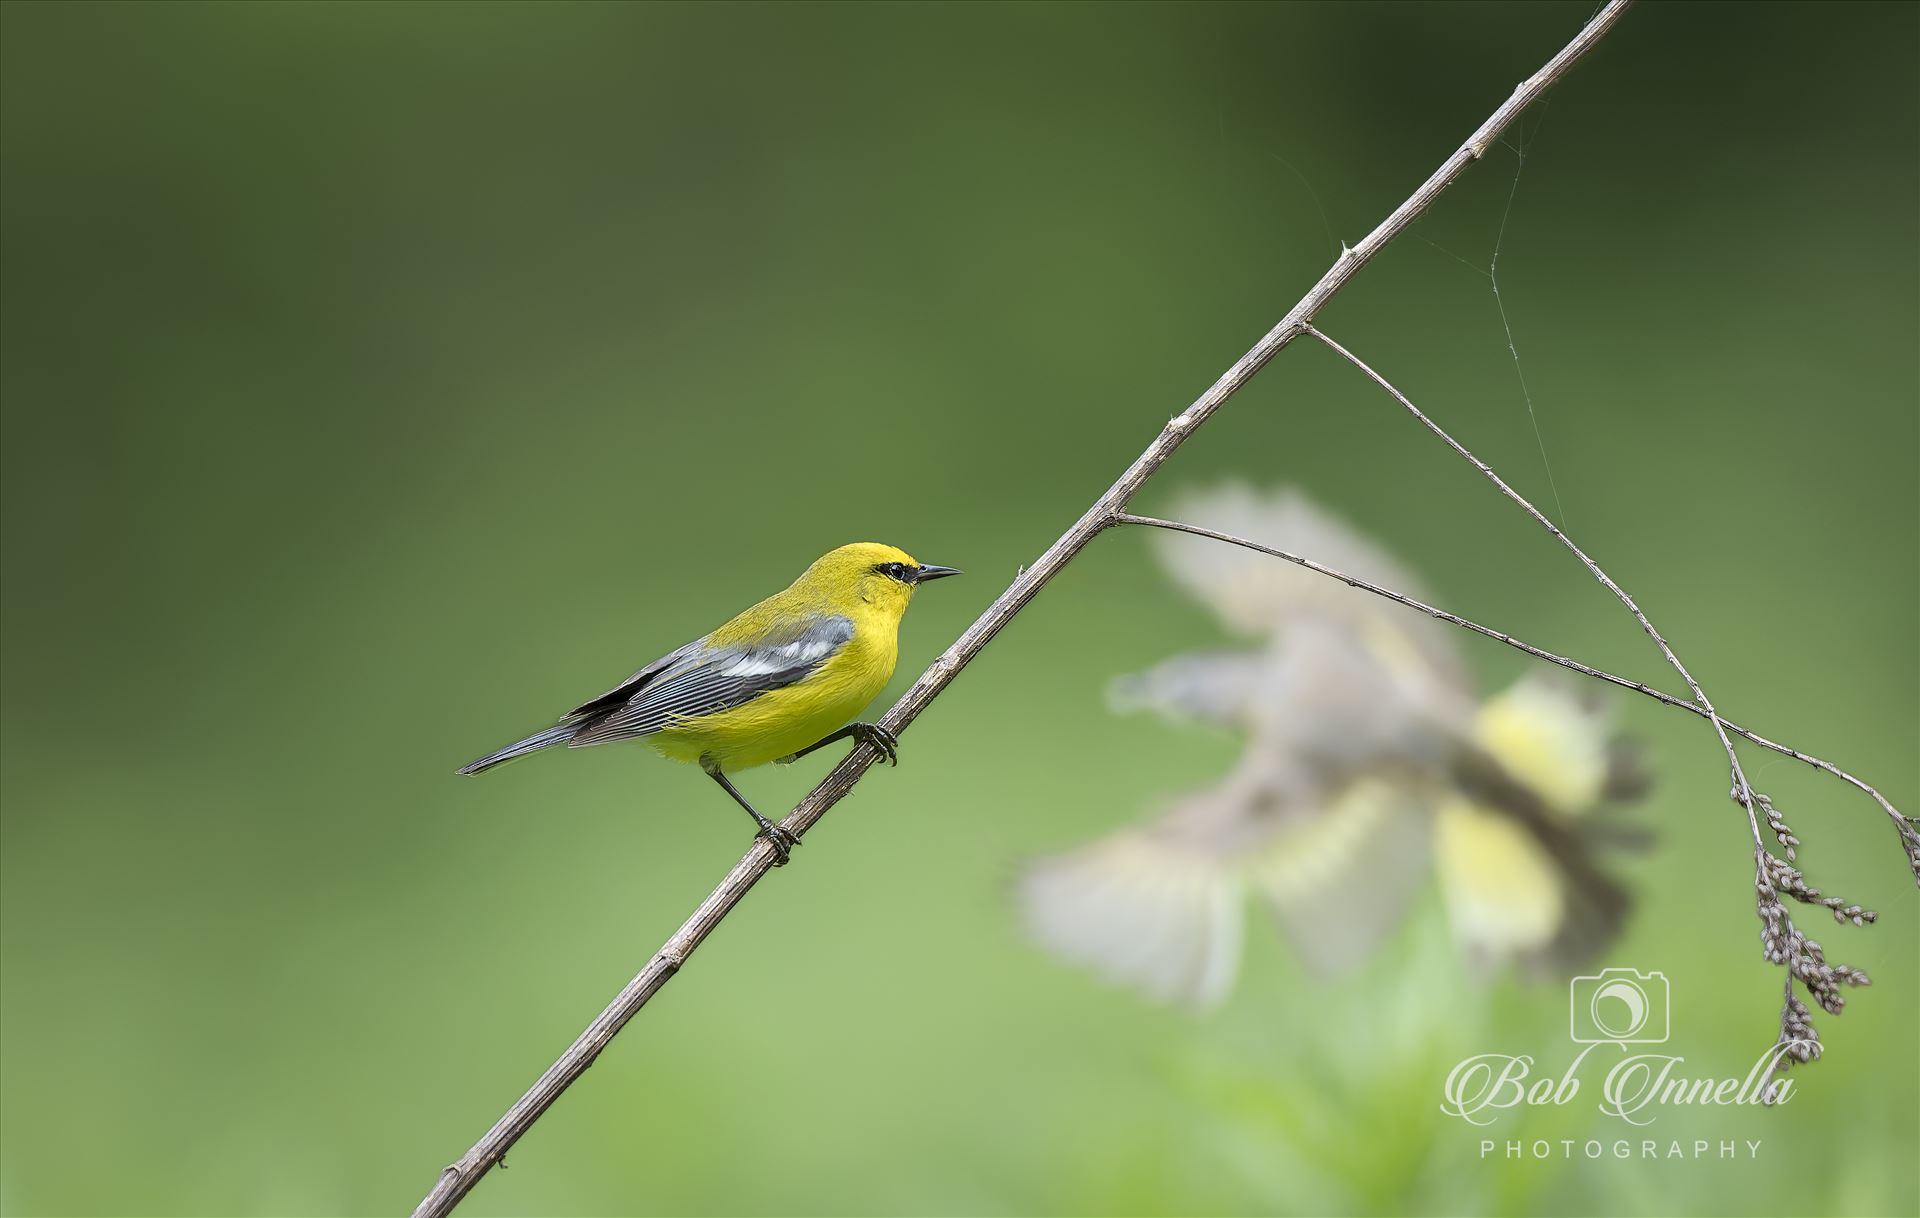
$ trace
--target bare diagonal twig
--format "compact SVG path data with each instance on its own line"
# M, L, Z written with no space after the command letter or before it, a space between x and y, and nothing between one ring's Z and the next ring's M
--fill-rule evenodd
M1721 718L1671 647L1630 596L1570 538L1488 466L1445 431L1376 370L1310 323L1303 330L1343 358L1392 396L1408 412L1491 481L1573 553L1591 573L1625 605L1696 695L1693 702L1677 699L1641 683L1615 676L1521 643L1503 634L1314 565L1302 563L1420 610L1508 643L1539 658L1653 697L1668 704L1688 709L1714 723L1731 765L1735 781L1731 796L1748 810L1756 845L1763 844L1752 796L1727 732L1738 735L1757 745L1801 761L1845 781L1873 799L1896 826L1904 842L1913 832L1912 820L1902 815L1877 789L1838 767L1742 728ZM1208 532L1203 534L1245 545L1244 541ZM1275 554L1296 561L1291 555Z
M1019 576L916 681L880 722L901 733L1032 598L1122 512L1135 494L1186 439L1283 349L1305 331L1308 323L1358 270L1423 213L1533 104L1604 38L1630 6L1630 0L1610 0L1556 55L1525 81L1415 191L1357 245L1346 250L1286 315L1189 407L1171 419L1137 459L1085 513ZM446 1167L414 1212L416 1218L435 1218L448 1214L589 1066L620 1031L678 970L773 865L773 849L762 841L750 849L692 915L535 1084L462 1157ZM801 836L854 787L876 756L862 744L851 751L782 822L787 831Z
M1759 1089L1770 1103L1785 1094L1774 1089L1773 1077L1790 1063L1812 1061L1819 1055L1819 1041L1808 1010L1795 995L1793 981L1800 981L1823 1010L1838 1016L1845 1003L1842 987L1870 984L1865 972L1827 959L1823 947L1797 927L1782 897L1826 909L1839 921L1862 925L1875 919L1874 913L1812 887L1793 863L1795 837L1771 799L1751 787L1729 733L1734 730L1720 715L1701 686L1632 597L1551 520L1421 410L1408 397L1362 359L1309 323L1302 329L1360 371L1551 534L1624 605L1696 696L1689 707L1709 720L1730 764L1731 798L1745 810L1753 842L1756 908L1763 925L1763 953L1767 961L1785 966L1787 974L1776 1049ZM1906 863L1920 885L1920 824L1902 815L1864 783L1821 762L1820 767L1841 776L1874 796L1895 826ZM1761 827L1763 817L1787 857L1774 854Z
M1526 642L1511 635L1310 559L1260 542L1190 523L1122 512L1115 524L1150 527L1204 537L1278 558L1508 646L1537 659L1643 695L1661 703L1708 719L1709 711L1697 703L1673 695L1642 682L1602 670ZM1773 740L1724 718L1720 721L1727 731L1758 746L1796 760L1838 778L1870 796L1898 825L1911 826L1911 822L1874 787L1834 764Z
M1599 582L1625 606L1692 691L1696 703L1710 720L1727 756L1732 780L1731 797L1746 809L1756 848L1765 848L1752 791L1724 723L1705 692L1637 603L1580 547L1552 521L1491 468L1451 436L1373 368L1336 341L1308 323L1303 331L1343 358L1389 394L1419 422L1475 468L1573 554Z

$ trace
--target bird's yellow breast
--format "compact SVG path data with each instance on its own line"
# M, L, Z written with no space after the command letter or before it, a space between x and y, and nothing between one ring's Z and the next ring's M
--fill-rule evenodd
M761 694L742 705L710 715L683 719L648 738L659 753L678 760L709 760L728 772L768 763L796 753L850 723L884 689L896 667L898 614L855 613L855 636L808 677L791 685Z

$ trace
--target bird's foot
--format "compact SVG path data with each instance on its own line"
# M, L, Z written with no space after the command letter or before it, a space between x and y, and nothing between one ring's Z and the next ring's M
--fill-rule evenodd
M756 839L764 839L772 846L775 856L774 866L785 866L790 860L790 852L802 844L800 838L777 824L767 822L756 835Z
M878 724L855 723L848 726L848 731L857 742L866 744L890 764L898 766L898 738L892 731Z

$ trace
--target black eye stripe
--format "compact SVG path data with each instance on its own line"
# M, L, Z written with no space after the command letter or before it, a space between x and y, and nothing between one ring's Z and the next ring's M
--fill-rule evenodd
M872 568L873 572L907 583L909 579L909 568L904 564L895 562L876 565Z

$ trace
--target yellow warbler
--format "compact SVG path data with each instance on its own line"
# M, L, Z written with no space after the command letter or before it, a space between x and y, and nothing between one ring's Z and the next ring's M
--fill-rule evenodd
M920 563L899 549L874 542L841 546L818 559L788 588L746 610L715 630L651 662L613 689L576 707L554 726L472 762L459 772L470 775L557 743L573 748L642 737L669 759L694 761L752 816L784 865L797 840L759 813L730 782L727 773L773 761L789 761L843 738L865 743L897 765L897 739L877 724L850 721L884 688L896 667L898 626L918 584L961 573L953 568Z

